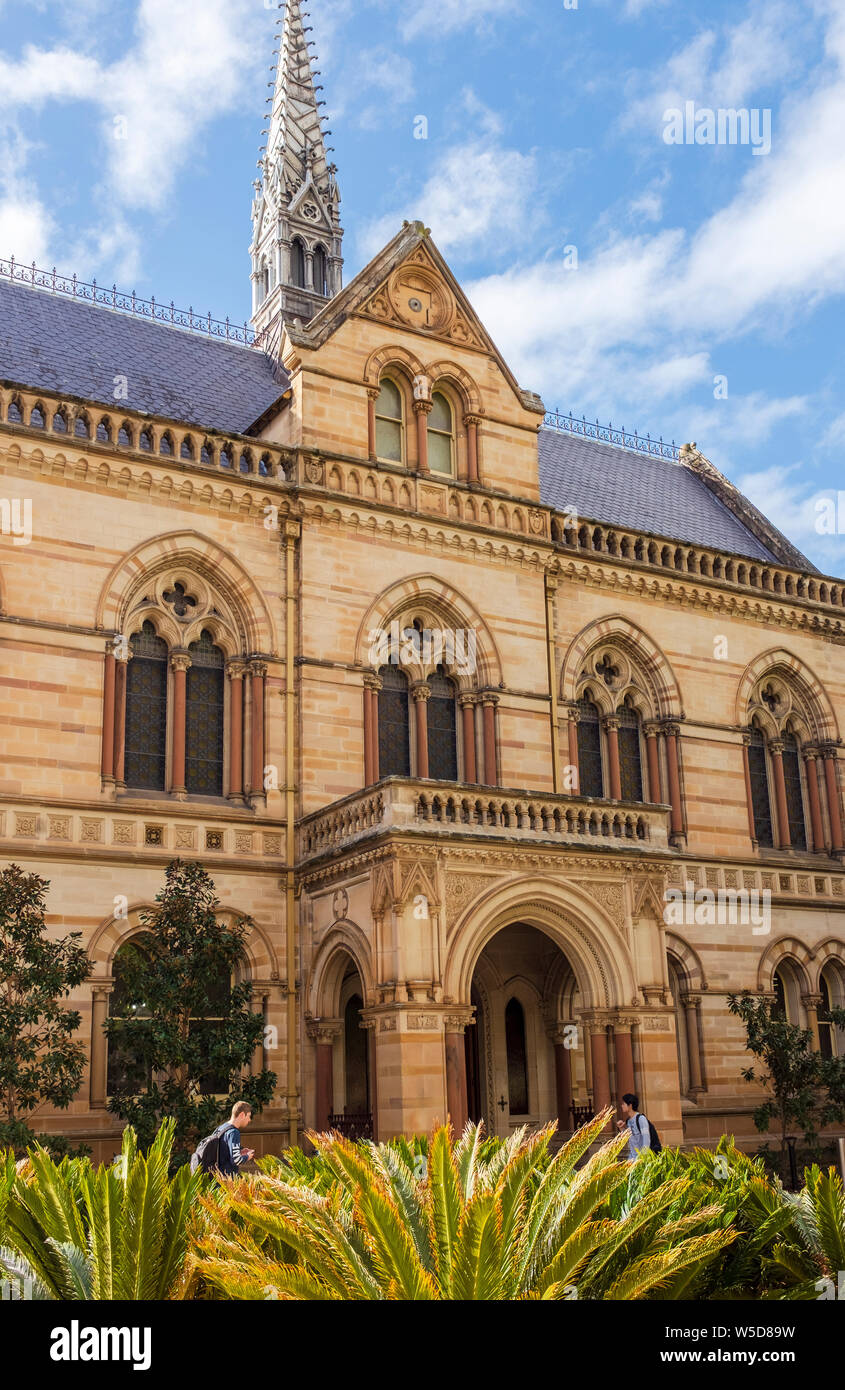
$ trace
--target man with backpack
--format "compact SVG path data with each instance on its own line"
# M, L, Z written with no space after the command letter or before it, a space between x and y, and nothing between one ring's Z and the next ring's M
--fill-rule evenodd
M252 1117L252 1107L247 1101L237 1101L233 1107L230 1119L201 1141L191 1159L191 1172L199 1169L225 1177L235 1176L244 1163L254 1158L254 1149L241 1149L241 1132L250 1124Z
M647 1117L639 1112L639 1097L632 1093L625 1093L621 1099L620 1108L623 1118L617 1122L617 1127L620 1132L627 1125L629 1133L627 1161L635 1161L641 1152L650 1149L655 1152L660 1152L662 1146L656 1130Z

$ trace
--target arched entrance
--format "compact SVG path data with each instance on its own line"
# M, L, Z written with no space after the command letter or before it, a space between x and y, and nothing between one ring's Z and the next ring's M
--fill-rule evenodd
M314 1002L321 1013L310 1016L308 1030L316 1051L316 1104L315 1125L318 1130L336 1129L351 1139L372 1138L374 1134L375 1091L373 1083L372 1032L365 1027L363 1016L367 994L360 970L350 950L335 944L319 974L319 983L315 985Z
M573 1105L579 1108L578 1114L592 1110L590 1063L585 1049L578 1045L582 1004L576 975L565 953L548 935L528 923L516 922L502 928L482 949L473 971L470 999L474 1009L474 1022L464 1032L468 1117L474 1121L483 1120L488 1132L505 1136L524 1123L533 1127L558 1117L560 1131L574 1128Z

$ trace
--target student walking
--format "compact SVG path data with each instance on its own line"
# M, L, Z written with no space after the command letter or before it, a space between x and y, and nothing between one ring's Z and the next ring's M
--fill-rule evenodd
M224 1177L234 1177L244 1163L254 1158L254 1150L241 1148L241 1133L252 1121L252 1107L247 1101L237 1101L233 1108L230 1119L201 1141L191 1159L191 1172L196 1171L198 1167L207 1172L212 1172Z
M620 1132L627 1126L629 1134L627 1159L632 1162L636 1160L641 1152L649 1149L659 1153L662 1147L656 1130L647 1117L639 1112L639 1099L636 1094L626 1093L621 1097L620 1108L623 1118L617 1121L617 1128Z

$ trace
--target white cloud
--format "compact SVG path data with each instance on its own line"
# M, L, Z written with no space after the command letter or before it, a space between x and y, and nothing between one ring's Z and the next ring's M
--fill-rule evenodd
M830 574L841 573L845 559L845 536L823 535L815 528L819 515L815 505L821 498L834 498L831 490L819 490L805 475L804 464L797 462L788 466L777 466L739 476L738 485L741 491L786 535L806 554L811 554L815 564Z
M828 427L820 442L822 448L839 449L845 446L845 412L835 418Z
M434 21L430 8L420 5L414 6L411 12L401 22L400 31L405 41L432 33L432 24L437 35L454 31L471 25L476 26L488 19L503 15L511 15L515 8L513 0L439 0Z

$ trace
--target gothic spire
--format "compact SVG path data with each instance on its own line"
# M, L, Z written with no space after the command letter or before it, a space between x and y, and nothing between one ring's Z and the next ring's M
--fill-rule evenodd
M301 8L301 0L286 0L281 29L272 98L268 98L270 116L259 162L260 177L254 182L252 259L253 327L262 336L283 320L308 322L342 286L342 231L339 214L340 196L336 179L336 167L330 162L320 110L323 104L310 50L308 13Z

